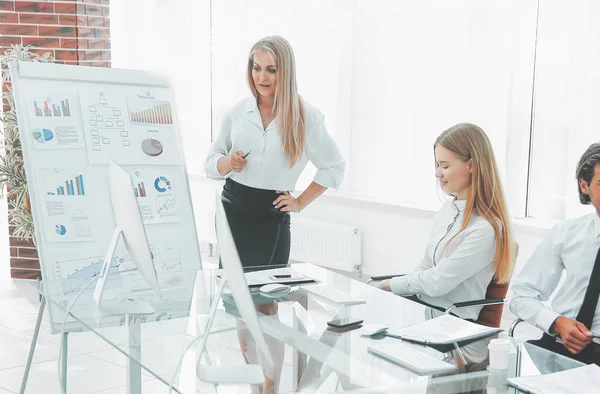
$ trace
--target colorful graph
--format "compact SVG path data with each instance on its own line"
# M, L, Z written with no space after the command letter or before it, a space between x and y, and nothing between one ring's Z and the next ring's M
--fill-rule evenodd
M68 99L61 100L60 104L56 104L52 103L50 98L49 98L43 102L43 106L38 106L38 101L33 101L35 115L39 117L70 117L71 113Z
M159 176L161 177L156 178L154 184L155 187L158 192L163 193L172 190L171 184L169 180L165 177L163 176Z
M47 195L67 195L71 196L78 195L82 196L85 195L85 188L83 179L83 175L79 175L74 178L70 180L65 180L64 185L57 186L55 190L47 192Z
M151 124L173 124L173 122L171 110L171 106L169 102L155 102L156 104L149 108L129 113L131 121L136 123Z
M147 196L144 184L145 183L141 182L139 183L138 183L136 188L134 188L135 195L140 198L143 197L147 197Z
M43 144L47 142L52 140L54 137L54 135L52 131L48 129L39 128L35 128L33 131L33 136L35 140L39 143Z
M57 234L62 236L66 234L66 227L63 225L56 225L55 228Z
M142 141L141 146L143 152L149 156L155 157L158 156L163 153L163 146L161 142L155 139L147 139Z

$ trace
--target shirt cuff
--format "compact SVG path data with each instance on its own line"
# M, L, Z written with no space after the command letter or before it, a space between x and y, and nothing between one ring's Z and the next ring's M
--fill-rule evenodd
M536 326L541 329L548 334L552 335L550 329L552 325L557 318L561 316L561 315L545 307L541 307L537 315L536 322Z
M313 181L323 187L328 188L333 188L337 190L340 186L342 182L343 178L343 171L339 174L335 172L334 168L329 169L319 169L316 173Z
M219 180L223 180L228 178L232 175L233 171L229 171L226 175L221 175L218 169L218 162L221 158L226 156L222 155L221 155L219 156L212 160L214 161L206 168L210 170L207 173L208 177L212 179Z
M408 275L403 276L391 278L390 281L390 287L393 293L400 295L411 294L408 288L409 288L409 284L407 279Z

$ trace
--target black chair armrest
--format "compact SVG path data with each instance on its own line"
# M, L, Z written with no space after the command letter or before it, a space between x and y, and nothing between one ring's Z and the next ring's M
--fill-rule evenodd
M516 319L511 325L508 331L508 335L511 337L515 336L514 335L514 330L515 330L517 325L524 321L523 319L519 318Z
M380 281L390 279L396 277L406 276L405 275L407 274L394 274L392 275L373 276L371 276L367 282L368 283L370 283L372 281Z
M445 310L445 313L448 313L454 309L462 308L466 307L481 306L499 304L503 304L506 300L502 298L492 298L490 299L485 299L469 301L462 302L458 302L452 305Z

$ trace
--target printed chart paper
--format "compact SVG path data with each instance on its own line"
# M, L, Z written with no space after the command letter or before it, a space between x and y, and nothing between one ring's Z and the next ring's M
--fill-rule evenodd
M36 150L63 149L72 149L83 148L84 144L81 127L81 116L79 108L79 100L76 93L72 93L57 91L48 91L43 95L29 96L27 99L27 106L29 114L31 129L29 132L33 134L33 145Z

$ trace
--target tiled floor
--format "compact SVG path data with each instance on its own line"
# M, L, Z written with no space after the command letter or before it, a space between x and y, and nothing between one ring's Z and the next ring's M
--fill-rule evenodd
M18 393L20 387L39 307L38 295L33 283L28 281L10 279L6 263L0 270L0 394ZM89 393L108 394L126 393L126 373L124 356L113 349L107 343L90 333L78 333L69 336L68 376L68 393L85 394ZM26 393L60 394L57 372L58 368L57 360L60 343L60 335L50 335L49 326L45 317L41 329L27 387ZM221 346L218 350L219 354L230 355L226 363L238 363L243 362L235 346L237 341L235 335L230 338L224 338L223 344L233 343L228 348ZM167 389L165 385L147 374L143 374L143 394L166 393ZM292 388L290 359L286 357L280 393L289 392ZM5 223L0 221L0 256L9 256L7 229ZM518 331L519 337L528 338L539 336L539 330L522 324ZM248 387L223 387L218 388L220 393L249 393ZM507 310L502 325L506 330L514 319ZM6 218L6 204L0 200L0 217ZM204 265L215 264L214 260L203 256ZM286 356L291 353L291 348L286 348ZM174 371L162 371L167 375ZM207 386L205 391L210 392L211 387Z

